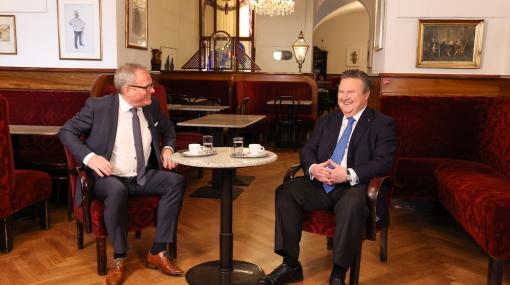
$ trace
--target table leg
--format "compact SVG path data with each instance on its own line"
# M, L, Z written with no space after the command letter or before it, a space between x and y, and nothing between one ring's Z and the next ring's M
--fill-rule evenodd
M222 169L223 185L221 195L221 215L220 238L220 260L206 262L197 265L190 269L186 274L186 279L189 284L209 284L214 285L247 284L257 284L258 281L264 274L263 270L257 265L248 262L233 260L233 244L232 221L232 193L233 187L234 169Z

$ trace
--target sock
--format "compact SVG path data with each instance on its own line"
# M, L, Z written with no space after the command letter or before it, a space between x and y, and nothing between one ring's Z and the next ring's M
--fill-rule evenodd
M114 253L114 259L122 258L126 258L127 256L127 254L125 253Z
M161 252L166 250L166 243L164 242L154 242L152 247L150 251L151 254L154 255L155 255Z
M285 256L283 259L283 263L287 264L288 265L293 268L298 266L299 263L297 258L292 257L288 256Z
M336 264L334 264L332 269L331 276L334 278L340 278L345 281L346 269Z

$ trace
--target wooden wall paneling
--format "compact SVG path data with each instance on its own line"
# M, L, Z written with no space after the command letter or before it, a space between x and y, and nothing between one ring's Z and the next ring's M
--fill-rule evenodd
M100 74L105 73L114 72L114 70L108 70L104 69L100 70L59 69L42 69L34 68L30 69L18 68L0 68L0 89L28 89L51 90L82 91L89 91L93 85L94 81Z

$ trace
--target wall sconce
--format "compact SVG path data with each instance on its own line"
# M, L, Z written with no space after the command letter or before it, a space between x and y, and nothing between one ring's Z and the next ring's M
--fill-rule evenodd
M298 62L299 71L301 74L302 64L304 63L309 46L304 39L303 31L300 31L300 33L297 40L292 44L292 47L297 64Z

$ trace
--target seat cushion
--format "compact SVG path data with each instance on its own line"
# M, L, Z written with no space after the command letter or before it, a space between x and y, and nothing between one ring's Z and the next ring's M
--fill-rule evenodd
M48 200L51 194L51 177L47 174L41 171L27 170L15 170L15 191L12 197L12 204L15 205L15 211L19 210L32 205L36 203Z
M438 196L441 203L448 211L476 241L479 245L493 257L504 259L510 259L510 179L506 177L496 170L483 164L466 161L457 161L440 165L435 170L438 186Z
M333 237L335 228L335 217L332 212L326 211L315 211L307 214L306 215L305 221L303 225L303 230L309 232L327 236L329 237Z
M160 199L159 196L130 196L128 202L128 231L140 230L150 226L154 226L156 221L156 210ZM93 200L91 204L91 220L93 233L97 236L107 236L106 228L104 226L104 202L97 200Z

